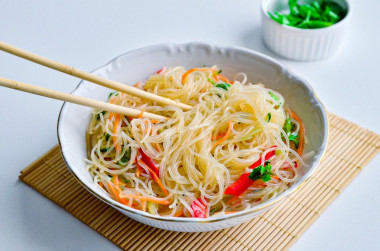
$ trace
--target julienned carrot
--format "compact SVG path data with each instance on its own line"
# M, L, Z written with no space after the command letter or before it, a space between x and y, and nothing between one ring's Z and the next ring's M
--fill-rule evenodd
M161 121L157 120L150 120L151 123L159 123Z
M113 135L114 133L113 138L114 146L117 152L119 153L121 150L121 146L118 144L117 139L117 135L116 137L118 127L119 127L120 120L121 116L120 114L116 114L115 116L115 120L113 128Z
M179 217L183 215L185 213L183 212L185 211L181 210L177 212L172 216L175 217Z
M137 164L136 172L136 176L139 177L141 175L142 169L139 164L138 166Z
M194 68L192 69L191 69L187 71L182 75L182 79L181 80L182 84L184 84L186 79L188 76L190 74L197 71L205 72L209 71L213 72L213 73L217 71L217 69L211 68Z
M102 182L98 182L99 186L101 186L104 190L105 188L105 187Z
M134 85L134 87L138 88L142 88L141 87L142 82L140 81L138 82Z
M228 139L229 136L231 132L232 127L232 123L230 120L228 123L228 128L226 133L223 138L222 138L218 141L213 144L212 149L219 144L223 142Z
M227 214L237 213L237 211L229 211L227 212L224 213Z
M145 213L146 209L147 201L146 200L142 200L141 202L142 206L142 209Z
M161 153L162 151L161 147L159 143L156 143L155 146L156 150Z
M292 118L296 120L299 124L299 134L298 132L299 138L299 142L297 150L297 152L301 157L302 151L303 153L304 143L304 128L302 122L298 116L294 112L290 110Z
M109 184L108 187L111 194L111 195L121 203L128 206L128 201L123 198L122 199L119 195L119 193L118 189L114 188L113 186Z
M139 160L138 163L147 169L148 169L148 170L153 178L157 183L165 195L168 196L169 194L166 189L163 185L162 183L155 172L147 165L141 160Z
M168 200L162 200L155 198L145 196L130 194L120 194L120 197L123 198L131 198L143 201L148 201L163 205L169 205L171 202Z
M143 108L138 116L139 119L143 117L143 113L145 112L145 108Z
M231 84L235 83L226 77L222 75L216 75L216 78L219 82L219 79L227 83Z

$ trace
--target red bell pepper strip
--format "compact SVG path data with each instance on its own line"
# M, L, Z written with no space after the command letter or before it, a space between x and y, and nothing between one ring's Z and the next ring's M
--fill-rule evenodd
M159 176L160 178L159 173L159 169L158 164L147 155L144 152L140 147L139 151L141 155L141 160L150 168L154 171L158 178Z
M238 180L237 180L232 184L225 190L225 194L227 194L237 196L241 195L244 192L251 186L255 184L255 186L265 186L265 182L261 180L253 180L249 178L250 173L244 173L244 174L240 176ZM264 158L264 162L268 160L275 155L276 150L272 150L266 154ZM258 160L250 166L250 170L259 167L261 164L261 158ZM276 146L271 146L274 147Z
M207 208L202 201L201 198L198 198L198 199L192 202L191 207L194 213L194 217L197 218L206 218L207 216ZM204 205L204 208L203 208L196 202L197 200L200 204Z

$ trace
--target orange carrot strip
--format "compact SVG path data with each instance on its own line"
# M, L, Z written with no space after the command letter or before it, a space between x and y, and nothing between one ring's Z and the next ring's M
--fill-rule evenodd
M147 165L142 161L140 159L138 162L139 164L144 166L145 168L149 170L150 173L153 178L157 183L167 197L169 194L166 189L163 185L162 183L155 172Z
M216 137L212 136L211 139L213 140L217 140L223 137L225 135L221 134L217 134L219 135L214 136Z
M143 108L138 116L139 119L143 117L143 113L145 112L145 108Z
M147 201L146 200L142 200L141 204L142 202L142 209L145 213L146 209Z
M227 214L237 213L237 211L229 211L227 212L224 213Z
M142 88L141 87L142 82L140 81L138 81L134 86L134 87L138 88Z
M181 210L177 212L172 216L175 217L179 217L183 215L185 213L183 212L185 211Z
M108 185L108 187L112 196L118 201L123 204L128 206L128 201L123 198L122 199L119 195L119 191L112 186L113 185Z
M223 138L213 144L212 149L219 144L223 142L228 139L229 136L231 132L232 127L232 123L230 120L228 123L228 128L226 133Z
M218 69L210 68L194 68L192 69L191 69L187 71L182 75L182 79L181 80L182 84L184 84L186 79L188 76L190 74L196 71L208 72L206 71L216 72L217 70Z
M159 123L161 121L157 120L150 120L151 123Z
M161 153L162 151L161 147L159 143L156 143L155 146L156 150Z
M235 196L233 197L226 202L226 204L231 204L236 201L239 197L237 196Z
M141 175L142 169L139 165L137 165L136 174L137 178L138 177Z
M102 182L98 182L99 186L100 186L104 189L106 189Z
M219 79L227 83L231 84L235 83L226 77L222 75L217 75L216 77L219 81Z
M168 200L160 200L155 198L138 195L128 194L121 194L120 196L123 198L131 198L144 201L148 201L163 205L169 205L171 202Z
M293 119L294 119L298 122L300 127L299 130L299 144L297 149L297 153L301 156L302 152L303 152L304 144L304 128L302 123L300 119L294 112L290 110L291 115Z
M279 180L281 180L276 174L275 176L271 176L271 178Z

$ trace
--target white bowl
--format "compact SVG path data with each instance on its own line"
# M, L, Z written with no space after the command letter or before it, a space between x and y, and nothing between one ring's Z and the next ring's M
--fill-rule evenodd
M189 68L217 64L229 78L240 72L245 72L251 82L262 82L268 87L280 92L284 97L289 106L298 114L303 121L306 129L307 141L305 145L305 152L314 151L314 155L306 161L308 167L304 175L284 193L250 209L236 213L203 219L193 218L180 218L156 216L123 205L114 200L107 194L95 185L90 174L86 170L84 160L86 156L86 143L85 138L86 128L90 120L91 108L81 106L69 103L63 103L58 122L58 137L63 157L69 169L82 185L96 197L112 206L129 217L148 225L169 230L187 232L196 232L217 230L233 226L247 221L262 213L297 189L311 174L317 166L326 146L328 127L325 110L310 85L304 80L294 75L284 66L272 58L251 50L234 47L222 47L204 43L191 43L187 44L165 44L152 46L136 50L122 55L94 71L93 74L124 83L132 84L145 79L153 73L165 66L175 66L179 65ZM110 90L104 87L82 80L72 94L106 101Z
M262 28L263 39L269 48L274 52L283 57L295 60L306 61L310 61L319 60L331 56L340 48L345 36L351 15L351 7L348 0L333 0L346 10L347 12L346 16L339 22L327 28L311 29L305 29L297 28L280 24L269 17L268 12L274 13L274 11L280 12L288 8L288 0L262 0L261 4Z

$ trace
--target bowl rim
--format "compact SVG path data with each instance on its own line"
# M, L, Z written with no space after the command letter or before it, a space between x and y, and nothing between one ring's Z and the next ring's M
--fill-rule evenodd
M90 72L93 73L108 66L120 58L137 52L141 52L145 50L158 49L162 47L177 47L202 46L237 51L250 54L258 57L276 65L283 69L283 74L287 74L298 80L307 87L318 104L321 108L322 122L325 129L323 137L323 141L321 147L321 151L313 163L309 171L302 176L293 186L279 195L255 206L233 214L221 215L206 218L178 217L159 216L128 207L116 201L110 197L102 196L86 185L76 174L70 165L65 156L60 136L62 115L66 108L67 102L64 102L60 110L57 123L57 137L62 157L67 167L81 185L94 196L107 204L120 211L126 211L127 213L134 214L134 216L148 218L155 221L185 223L207 223L225 221L223 220L238 218L267 209L272 205L287 197L304 185L307 180L309 180L312 175L318 167L326 151L329 134L329 123L326 110L315 91L309 82L295 74L282 63L273 58L259 52L238 46L223 46L212 43L204 42L191 42L187 43L163 43L147 46L132 50L117 56L105 64ZM86 80L81 80L79 83L70 93L74 93Z
M336 29L338 29L351 18L352 12L352 5L350 1L351 0L342 0L346 2L347 6L347 12L343 19L336 23L328 27L319 28L311 29L304 29L296 27L281 24L275 21L268 15L268 11L264 6L264 2L271 1L269 0L261 0L260 8L261 10L262 16L271 22L286 30L298 32L302 32L306 34L311 33L321 32L328 31ZM277 0L272 0L275 1L279 1Z

